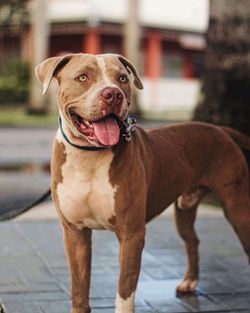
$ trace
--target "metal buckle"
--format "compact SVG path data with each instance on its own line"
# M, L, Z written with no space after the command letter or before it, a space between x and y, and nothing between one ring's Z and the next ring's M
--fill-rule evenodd
M132 133L133 133L135 129L135 125L137 122L135 118L131 116L127 116L129 117L126 119L125 129L124 131L125 133L121 135L125 138L125 140L129 142L131 141Z

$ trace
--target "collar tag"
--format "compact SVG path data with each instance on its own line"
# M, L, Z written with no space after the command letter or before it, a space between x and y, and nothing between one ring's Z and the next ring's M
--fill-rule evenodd
M135 118L131 116L128 116L126 120L125 125L124 133L122 135L125 139L126 141L130 142L131 140L132 134L135 130L135 125L137 122Z

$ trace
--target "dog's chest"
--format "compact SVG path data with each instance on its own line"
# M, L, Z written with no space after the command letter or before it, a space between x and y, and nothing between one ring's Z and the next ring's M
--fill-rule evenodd
M99 158L93 158L93 160L74 160L73 155L68 155L65 163L62 168L62 174L63 180L57 187L57 193L59 200L60 209L65 218L71 223L77 226L78 228L87 227L95 229L110 229L113 225L109 222L115 215L115 197L116 187L112 186L109 179L109 169L114 155L110 152Z

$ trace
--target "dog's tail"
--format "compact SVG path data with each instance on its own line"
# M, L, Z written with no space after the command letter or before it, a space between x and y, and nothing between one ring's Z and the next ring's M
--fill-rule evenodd
M225 132L234 140L237 145L243 149L248 150L250 151L250 137L234 129L227 127L221 127L221 129Z

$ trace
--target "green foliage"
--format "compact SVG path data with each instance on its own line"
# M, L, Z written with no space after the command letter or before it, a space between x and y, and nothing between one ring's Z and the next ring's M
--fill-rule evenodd
M28 101L29 89L29 85L30 79L29 68L28 64L24 62L18 58L14 58L10 60L4 65L2 65L0 73L0 104L21 103Z
M0 25L5 26L16 25L20 25L24 23L28 20L28 13L27 6L28 0L0 0Z
M13 109L7 108L3 108L0 113L0 126L15 127L28 127L26 126L33 127L57 127L58 119L58 117L56 113L52 114L40 115L36 115L28 114L25 108L11 108Z

